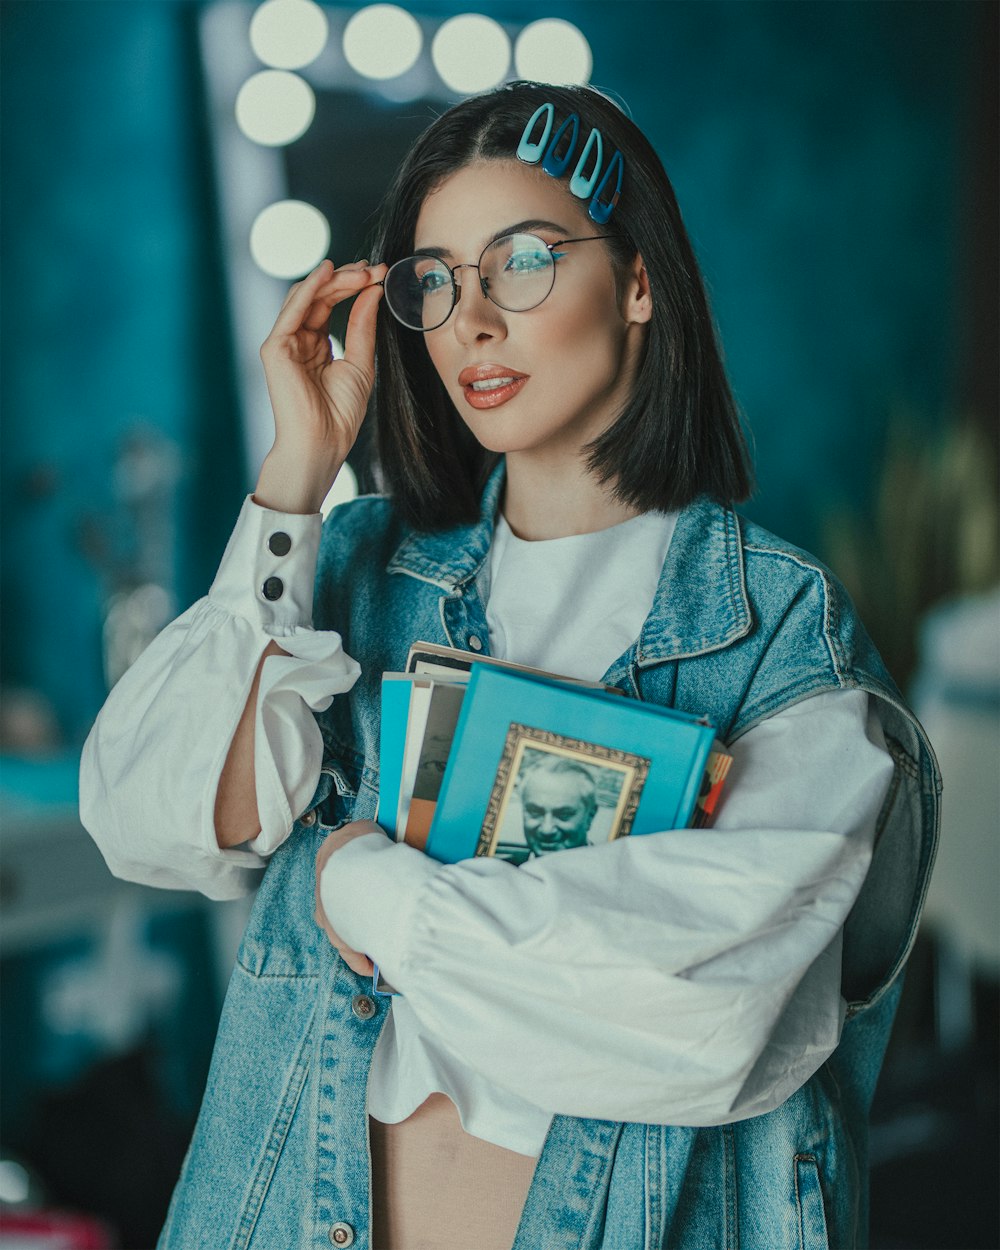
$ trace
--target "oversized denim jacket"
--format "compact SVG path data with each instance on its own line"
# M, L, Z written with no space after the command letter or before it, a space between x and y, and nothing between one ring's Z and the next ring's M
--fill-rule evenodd
M774 1112L722 1126L697 1128L555 1117L541 1152L513 1250L729 1250L811 1250L867 1244L867 1117L935 852L940 784L934 757L836 580L810 557L706 498L681 511L653 605L638 639L604 677L629 695L709 716L729 743L770 715L820 691L860 687L876 697L896 772L878 822L874 856L864 888L845 926L843 992L849 1007L840 1045L815 1076ZM335 509L324 526L313 607L316 628L337 630L364 670L354 690L319 716L325 760L315 797L265 871L228 991L201 1113L161 1239L161 1250L327 1250L331 1244L369 1250L371 1214L366 1087L371 1057L389 1006L341 962L314 923L314 858L326 833L350 819L373 818L377 805L380 674L404 668L408 647L417 639L488 652L488 631L480 588L503 478L499 469L488 482L478 523L440 534L407 531L387 499L369 496Z

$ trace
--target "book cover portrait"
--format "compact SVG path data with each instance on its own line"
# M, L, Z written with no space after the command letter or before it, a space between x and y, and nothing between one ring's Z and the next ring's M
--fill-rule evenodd
M611 840L629 834L650 765L647 757L518 723L510 724L475 854L496 855L517 864L546 853Z

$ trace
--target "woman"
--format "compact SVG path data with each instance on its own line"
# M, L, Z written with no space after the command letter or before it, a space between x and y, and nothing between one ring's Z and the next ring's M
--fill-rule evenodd
M166 630L115 689L84 750L82 812L116 874L228 898L261 883L224 1008L205 1103L161 1242L164 1247L552 1247L856 1246L866 1242L866 1119L933 853L938 787L932 755L835 580L811 558L734 515L750 487L745 450L696 265L668 180L646 140L595 90L518 83L461 103L434 122L413 148L387 197L376 252L384 263L320 267L292 290L262 351L277 433L209 594ZM532 858L520 868L483 858L445 868L377 828L379 685L420 638L618 685L628 694L710 716L735 759L714 830L676 830ZM318 508L359 432L373 382L378 461L389 492L336 508L321 529ZM343 360L331 360L326 330L331 308L354 295ZM402 994L391 1001L370 994L371 955Z

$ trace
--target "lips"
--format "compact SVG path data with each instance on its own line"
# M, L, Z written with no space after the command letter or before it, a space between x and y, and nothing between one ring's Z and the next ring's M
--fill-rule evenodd
M494 408L506 402L519 392L527 382L530 376L497 364L483 364L466 368L459 374L458 381L463 388L466 401L474 408L483 409Z

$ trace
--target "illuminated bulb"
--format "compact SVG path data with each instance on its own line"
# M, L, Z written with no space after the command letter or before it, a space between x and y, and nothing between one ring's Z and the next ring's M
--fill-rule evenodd
M515 47L515 62L517 77L545 83L587 85L594 64L590 44L580 30L569 22L561 19L551 18L535 21L523 29L517 39Z
M358 484L356 475L349 464L344 463L321 506L321 512L324 517L328 515L332 508L338 504L350 501L358 496Z
M258 215L251 228L249 244L254 261L266 273L277 278L288 279L300 277L314 268L325 256L329 248L331 234L328 221L317 208L302 201L288 200L269 205Z
M25 1202L29 1198L31 1191L30 1177L25 1168L14 1160L4 1159L0 1161L0 1202L13 1205Z
M281 69L297 69L309 64L319 56L326 44L328 33L327 18L320 6L311 0L267 0L255 12L250 25L250 39L253 50L260 60L266 64Z
M422 35L419 24L413 16L397 6L390 4L375 4L362 9L353 15L345 27L343 38L343 50L347 62L358 74L372 79L383 80L400 76L412 68L421 53Z
M509 38L500 25L488 17L475 14L465 14L449 19L438 30L432 43L431 55L435 67L443 82L455 92L469 94L488 89L503 81L510 65L511 49Z
M316 103L312 88L298 75L283 70L266 70L253 75L242 87L237 97L235 111L238 124L243 133L253 141L266 146L278 146L291 143L305 133L314 118Z

